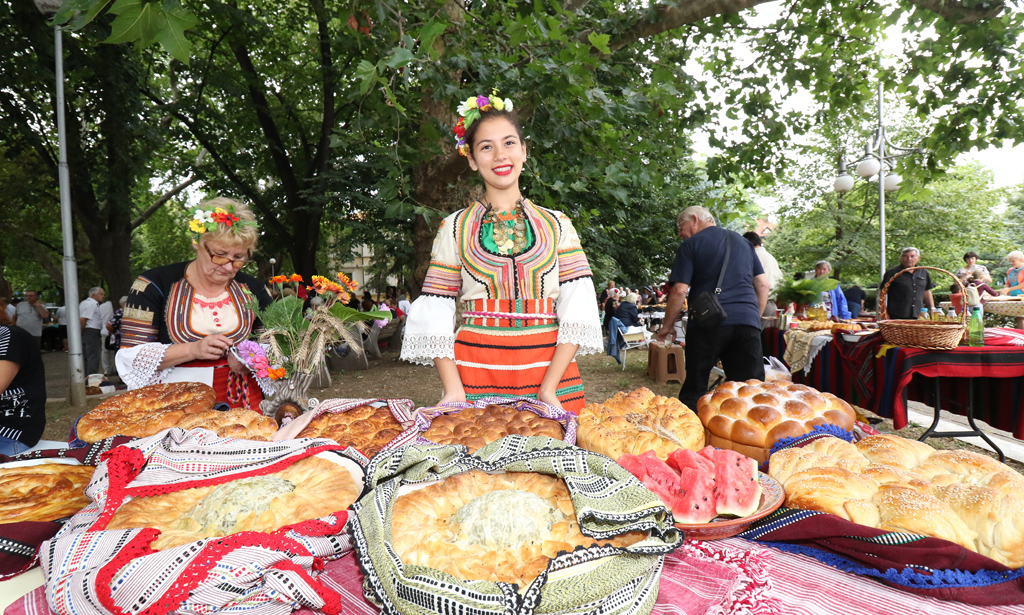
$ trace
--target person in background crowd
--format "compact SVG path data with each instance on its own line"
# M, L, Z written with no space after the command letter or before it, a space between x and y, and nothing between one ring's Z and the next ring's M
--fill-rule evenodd
M110 366L115 367L115 353L120 349L121 343L122 332L121 332L123 313L128 300L128 296L122 296L119 301L119 306L105 324L105 328L107 332L104 347L104 355L109 357ZM108 373L116 373L116 366L114 370Z
M404 315L408 315L411 304L408 300L407 295L403 293L404 294L399 295L399 299L397 305L398 310Z
M784 277L775 257L764 248L761 236L752 231L743 234L743 236L752 245L757 256L767 277L769 285L769 299L761 318L767 319L775 319L777 315L777 307L774 293Z
M836 288L830 291L822 292L822 301L827 312L830 318L834 320L849 320L852 316L847 304L846 298L840 287L837 284ZM831 274L832 268L828 261L822 260L815 263L815 277L820 278L827 278Z
M21 328L14 325L4 309L0 314L0 454L12 456L21 453L36 445L42 436L46 424L45 407L46 397L45 372L38 341Z
M861 312L863 311L866 298L866 292L857 285L854 285L844 292L848 308L852 318L858 318Z
M931 280L927 270L919 269L911 273L900 275L893 281L886 293L886 309L889 319L916 319L922 307L934 308L935 306L931 290L935 285ZM900 264L887 270L884 274L879 288L884 289L887 283L899 272L916 266L920 258L920 251L913 247L906 247L901 250Z
M100 330L101 338L101 349L100 353L101 361L101 370L104 375L114 374L116 370L113 361L113 357L112 353L108 351L108 344L110 332L108 324L113 317L115 311L111 301L106 301L100 304L100 310L101 326Z
M1002 295L1017 296L1024 294L1024 254L1020 251L1013 251L1006 255L1006 260L1010 262L1011 267L1007 270L1006 277L1005 287L998 292Z
M192 217L188 223L193 254L192 260L154 268L140 275L132 284L122 319L121 348L115 357L118 374L130 390L157 383L188 381L212 382L217 404L257 411L263 396L255 375L232 351L232 347L263 329L255 311L246 307L253 298L261 309L272 303L265 284L240 270L251 260L260 235L252 212L244 203L220 196L189 208Z
M619 319L625 327L637 327L641 326L638 314L637 303L638 298L636 292L632 292L626 296L615 311L615 317Z
M25 294L25 300L17 304L13 320L14 324L27 332L35 339L37 346L41 348L42 325L51 320L50 314L39 300L38 293L33 290L27 290Z
M16 306L10 302L9 298L4 296L0 296L0 311L3 311L12 322L14 318L16 311Z
M80 303L79 309L80 313L80 325L82 329L82 342L86 376L99 372L101 368L101 358L100 354L102 349L101 330L105 321L102 317L100 306L105 297L105 291L99 287L93 287L88 292L88 297Z
M620 290L616 288L611 288L605 301L602 305L603 317L602 324L604 332L608 333L610 328L611 320L614 316L619 302Z
M684 209L677 218L677 233L684 240L677 251L670 278L673 284L662 327L657 334L657 340L662 341L675 336L674 322L687 303L687 294L692 291L694 297L704 292L714 292L724 266L725 272L722 290L718 298L726 314L725 320L717 327L701 327L690 317L686 327L685 365L686 375L678 397L690 409L696 409L698 399L706 393L712 368L721 360L728 380L741 381L752 379L763 380L765 376L761 340L761 316L767 303L769 292L768 280L752 245L739 234L716 226L714 218L705 207L695 206ZM729 262L725 263L726 245L730 248Z
M56 314L58 326L58 335L62 344L64 353L68 351L67 315L67 310L66 305L61 305L57 310Z
M600 306L604 306L611 292L616 286L616 282L613 280L609 280L606 284L606 288L602 290L598 298L598 302Z
M993 281L990 273L985 266L977 264L978 254L972 250L964 254L963 258L965 266L958 269L954 274L965 286L970 282L975 281L981 284L991 285Z

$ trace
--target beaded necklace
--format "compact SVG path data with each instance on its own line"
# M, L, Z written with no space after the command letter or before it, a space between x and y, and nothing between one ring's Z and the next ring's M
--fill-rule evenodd
M523 207L523 199L519 198L510 218L506 218L494 210L490 204L486 204L487 210L482 222L492 224L492 238L499 252L503 255L518 254L524 251L527 241L525 215Z

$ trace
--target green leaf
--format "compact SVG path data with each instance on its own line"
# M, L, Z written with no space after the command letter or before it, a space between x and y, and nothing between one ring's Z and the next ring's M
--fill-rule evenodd
M588 40L597 50L604 54L612 54L609 45L610 35L606 34L600 34L592 32L593 33L588 34Z
M436 40L447 28L446 24L430 21L420 31L421 50L425 49L432 59L437 60L440 58L440 51L434 48L434 44Z
M329 310L331 314L343 322L364 321L387 319L393 318L392 312L377 311L361 312L340 303L334 304Z
M361 82L360 89L362 95L366 95L370 90L378 81L377 71L377 67L366 60L361 60L357 65L355 72L355 78Z
M406 66L414 61L415 57L409 49L402 47L397 47L392 50L393 52L386 62L386 65L392 68L398 68Z
M166 19L166 25L156 33L155 38L168 53L185 64L189 64L192 46L185 35L185 31L194 28L198 22L198 18L183 7L179 7L173 10L165 11Z
M143 39L150 27L155 8L153 4L143 4L135 0L117 0L109 11L117 16L111 25L111 35L103 42L113 44L131 42Z

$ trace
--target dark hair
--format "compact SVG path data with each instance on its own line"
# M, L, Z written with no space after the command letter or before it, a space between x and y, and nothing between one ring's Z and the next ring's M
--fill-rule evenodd
M755 231L749 231L745 233L744 232L743 237L751 243L753 247L762 246L762 239Z
M475 121L467 128L463 138L469 147L470 155L472 155L475 142L475 136L481 124L488 120L498 118L503 118L509 121L514 127L521 142L523 141L522 130L519 122L517 116L514 111L500 110L492 109L489 111L481 113L481 117Z
M977 253L973 251L969 251L964 254L963 259L966 262L968 258L973 258L978 259L979 257Z

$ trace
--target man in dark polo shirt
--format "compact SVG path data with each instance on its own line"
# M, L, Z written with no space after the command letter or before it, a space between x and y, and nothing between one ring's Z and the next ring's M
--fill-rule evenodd
M752 245L738 233L717 227L707 208L694 206L683 210L677 218L678 235L685 240L678 248L669 281L671 286L664 323L656 338L661 341L674 334L674 321L686 304L687 294L694 297L705 291L714 291L725 259L727 241L731 250L719 300L727 316L721 325L713 328L700 327L691 321L687 322L685 347L686 377L679 394L680 400L695 412L698 399L706 393L711 369L721 360L727 379L737 381L764 378L761 338L761 317L768 299L769 283Z
M886 292L886 309L889 319L917 319L922 307L934 308L934 300L930 290L936 285L930 280L929 271L922 269L900 275L893 280ZM887 270L882 279L880 289L885 288L886 283L904 269L917 266L920 256L919 249L912 247L902 248L900 264Z

